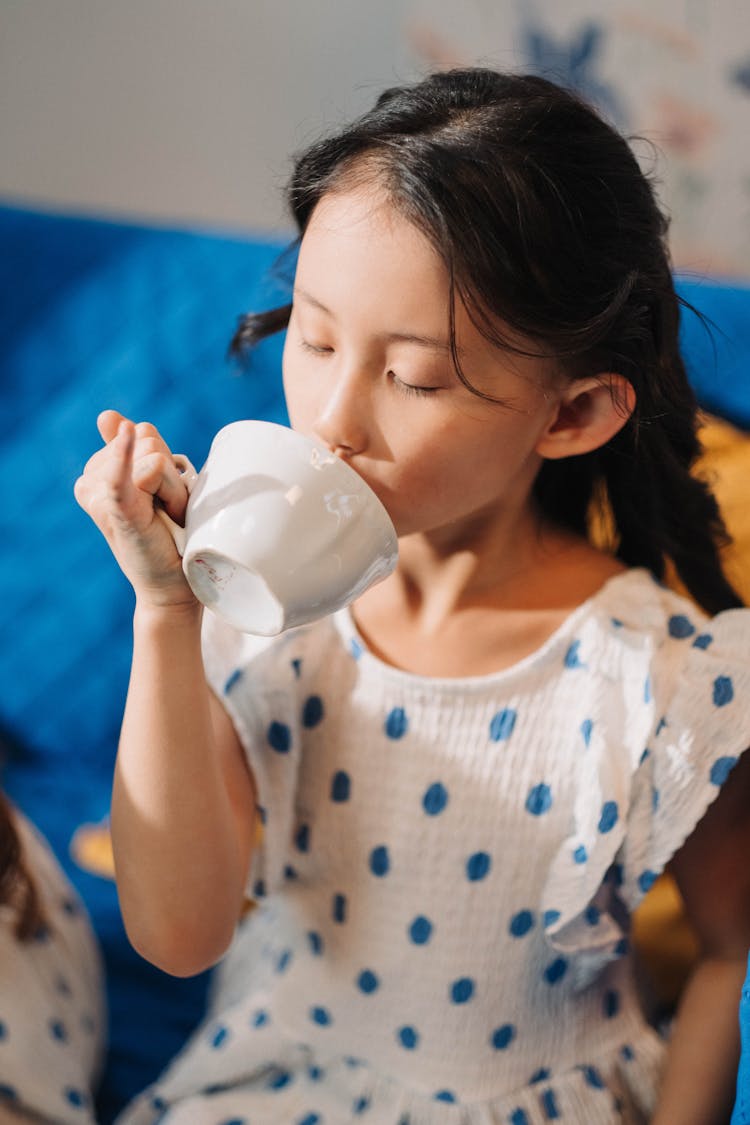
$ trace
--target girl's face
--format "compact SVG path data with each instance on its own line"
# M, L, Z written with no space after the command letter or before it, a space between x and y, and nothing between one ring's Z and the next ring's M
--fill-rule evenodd
M456 309L456 339L463 371L474 387L504 401L490 404L470 392L457 378L449 348L449 278L443 263L425 236L397 212L384 196L361 188L324 195L313 214L301 244L291 316L283 357L284 387L293 428L323 440L363 477L384 503L400 536L421 532L443 534L454 544L491 520L525 515L529 507L530 490L541 461L535 447L556 411L554 387L542 361L503 353L482 337L459 302Z

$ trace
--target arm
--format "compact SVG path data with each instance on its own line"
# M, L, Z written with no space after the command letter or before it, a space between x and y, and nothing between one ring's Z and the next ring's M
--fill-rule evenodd
M722 791L673 860L671 865L702 951L685 989L676 1016L659 1103L652 1125L728 1125L734 1100L739 1052L739 1003L750 939L750 754L745 753L733 770Z
M132 670L116 766L112 808L112 831L118 889L125 922L132 943L145 957L173 975L191 975L213 964L229 946L240 911L253 841L255 810L254 787L241 746L226 714L210 692L204 676L200 647L201 608L186 584L171 537L155 514L153 496L159 496L174 519L182 520L187 496L168 450L152 426L134 426L110 411L100 418L100 430L108 444L92 458L76 488L76 497L102 530L136 593Z

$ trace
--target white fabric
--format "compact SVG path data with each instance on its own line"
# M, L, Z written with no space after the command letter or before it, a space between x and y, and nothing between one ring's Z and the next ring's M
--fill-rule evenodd
M221 971L211 1017L161 1081L120 1119L124 1123L247 1125L340 1125L361 1116L375 1125L478 1125L491 1122L531 1125L558 1119L586 1125L647 1121L659 1082L664 1048L639 1011L628 947L628 914L712 801L737 757L750 743L750 611L729 611L709 621L688 602L663 589L643 570L617 576L573 614L537 653L499 674L460 680L423 678L386 666L365 649L347 612L268 643L241 637L209 617L205 635L206 672L236 724L256 777L266 831L252 870L251 891L261 904L240 931Z
M100 954L84 908L43 838L19 812L14 814L28 869L32 873L43 907L46 923L31 941L20 943L14 935L14 913L8 905L0 906L0 1121L6 1121L5 1108L63 1125L89 1125L93 1122L92 1091L102 1060L105 1032L103 976Z

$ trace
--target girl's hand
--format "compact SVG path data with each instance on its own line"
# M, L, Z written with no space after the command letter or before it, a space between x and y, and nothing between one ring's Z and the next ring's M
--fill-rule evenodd
M97 418L97 427L106 444L91 457L74 488L76 501L91 517L106 539L120 567L133 586L139 603L162 607L196 605L196 600L183 575L180 558L171 535L155 510L155 500L159 499L170 517L181 524L184 519L188 493L168 447L154 426L145 422L135 424L115 411L107 410Z

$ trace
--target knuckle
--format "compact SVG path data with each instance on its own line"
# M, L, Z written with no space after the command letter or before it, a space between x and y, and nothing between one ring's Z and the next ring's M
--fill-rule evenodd
M149 422L140 422L136 424L135 429L136 436L139 440L149 438L154 438L159 439L160 436L155 426Z

